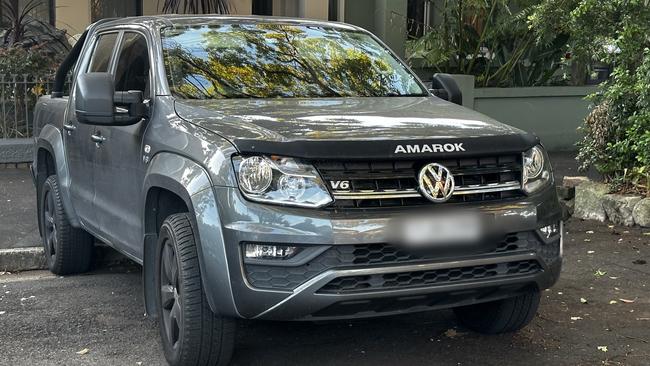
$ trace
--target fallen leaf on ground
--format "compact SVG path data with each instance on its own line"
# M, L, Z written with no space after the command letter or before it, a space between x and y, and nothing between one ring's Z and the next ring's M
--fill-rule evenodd
M594 234L594 231L593 230L589 230L585 232L588 234Z
M591 239L584 239L584 242L591 242Z
M641 321L650 321L650 318L646 317L639 317L641 318L636 318L636 320Z
M607 352L608 351L608 347L606 346L598 346L597 349L603 352Z
M601 277L607 274L607 272L605 271L600 270L602 269L598 269L594 274L595 276L600 277Z
M627 299L619 298L619 302L620 301L624 303L633 303L637 300L636 299L632 300Z
M0 315L4 315L6 312L7 311L0 311Z
M580 302L583 304L589 303L588 302L588 300L584 298L580 298Z
M582 320L583 320L583 318L578 316L574 317L569 318L573 321Z
M454 329L448 329L444 334L445 336L449 338L453 338L459 335L457 331Z
M615 280L619 278L620 277L613 276L608 277L613 280Z
M612 300L608 303L611 304L616 304L619 303L615 300Z
M87 348L85 348L77 352L76 353L80 355L84 355L88 353L89 351L89 349Z

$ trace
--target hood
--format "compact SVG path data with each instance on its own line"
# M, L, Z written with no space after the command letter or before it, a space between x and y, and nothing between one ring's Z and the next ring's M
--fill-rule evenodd
M226 138L242 153L264 153L309 158L342 157L406 157L434 155L481 155L495 152L523 151L537 143L535 137L469 109L432 97L388 97L366 98L279 99L176 100L175 105L176 112L180 117Z

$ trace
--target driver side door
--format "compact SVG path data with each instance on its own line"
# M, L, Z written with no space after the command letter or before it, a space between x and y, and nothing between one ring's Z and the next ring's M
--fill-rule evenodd
M68 111L65 116L63 128L64 142L70 177L70 191L74 210L84 227L95 234L99 231L100 227L94 204L95 190L95 177L98 169L95 164L97 145L93 138L97 131L97 126L78 122L75 112L75 101L76 93L74 85L68 103ZM114 31L100 34L95 38L90 56L80 60L82 63L78 73L95 72L108 72L113 61L119 33Z
M96 150L96 163L98 167L95 179L95 206L102 233L113 246L137 259L142 258L143 219L142 190L146 165L143 159L143 137L149 122L147 116L137 123L125 126L113 125L102 125L97 127L97 134L102 136L103 141ZM116 59L112 71L116 92L139 91L143 93L143 98L151 106L151 81L150 54L146 33L133 30L125 30L119 40L116 55Z

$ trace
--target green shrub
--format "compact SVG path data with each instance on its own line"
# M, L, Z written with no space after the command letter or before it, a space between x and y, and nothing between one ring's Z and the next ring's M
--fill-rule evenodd
M594 166L616 190L631 190L650 194L648 187L650 180L650 0L546 0L529 18L531 28L535 30L540 40L560 31L570 34L569 48L574 57L585 62L596 61L614 65L614 70L609 80L600 86L600 91L590 98L598 105L587 118L581 130L585 135L577 145L579 149L578 159L583 169Z
M438 22L421 38L407 42L407 52L409 60L420 62L422 66L431 68L439 72L476 75L476 85L482 87L499 87L559 85L572 83L570 73L560 71L570 66L565 56L565 46L569 36L562 32L545 37L543 41L538 41L535 34L529 27L527 20L535 4L538 4L544 0L479 0L461 1L447 0L442 3Z
M23 74L27 74L30 78L34 77L41 78L52 75L55 71L61 61L61 56L53 55L47 50L41 47L37 46L29 48L18 47L0 48L0 75L9 75L16 74L22 77Z

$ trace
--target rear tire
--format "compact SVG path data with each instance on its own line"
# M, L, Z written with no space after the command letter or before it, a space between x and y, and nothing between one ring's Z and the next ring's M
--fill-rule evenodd
M42 241L49 270L58 275L63 275L86 272L90 267L92 260L94 238L81 228L76 228L71 225L65 213L56 175L52 175L47 178L43 185L40 197L39 207Z
M198 256L192 226L188 213L170 215L163 223L160 231L156 256L156 284L159 325L163 348L168 363L173 366L190 366L227 365L230 360L234 344L235 320L212 312L206 298L201 279Z
M454 311L461 324L474 331L486 334L495 334L515 332L521 329L530 323L536 314L540 300L540 292L533 291L516 297L496 301L454 308Z

